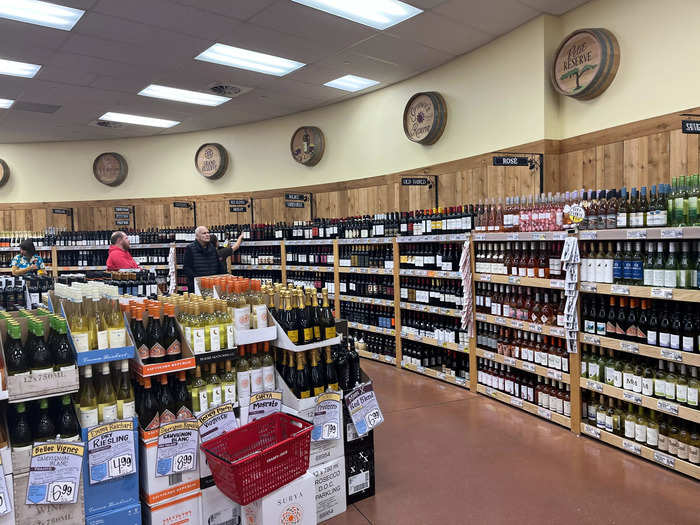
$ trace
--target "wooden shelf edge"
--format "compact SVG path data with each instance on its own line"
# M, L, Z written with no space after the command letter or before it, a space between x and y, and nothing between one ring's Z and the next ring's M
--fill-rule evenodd
M551 419L540 415L540 407L532 403L520 399L505 393L491 389L479 383L477 387L477 392L513 407L518 408L542 419L550 421L571 430L571 418L556 413L546 409L541 409L549 412ZM522 402L522 407L512 403L513 398Z
M687 365L696 366L700 366L700 354L673 350L644 344L631 342L608 337L580 332L579 337L581 343L594 345L636 355L640 355ZM669 353L674 353L679 356L679 360L674 358L662 355L662 351Z
M631 285L618 285L605 283L585 282L579 282L579 290L584 293L588 293L600 295L613 295L627 297L634 297L664 300L696 301L700 301L700 290L696 289L673 288Z
M426 337L419 337L408 334L401 334L401 337L412 341L429 345L441 348L448 350L469 354L469 347L462 347L455 343L447 342L440 343L437 339Z
M520 277L497 274L479 273L474 273L473 276L475 282L488 282L500 284L505 284L536 287L557 290L564 290L564 279L551 279L527 277Z
M570 374L564 372L514 358L509 358L500 354L486 350L477 347L476 352L478 357L482 357L493 360L500 363L515 367L521 370L536 374L536 375L564 382L566 384L570 384ZM523 367L523 365L531 365L535 367L534 371ZM561 374L561 378L558 378L559 374Z
M401 368L444 382L448 383L455 386L469 390L469 380L465 380L465 384L458 383L455 378L443 373L434 370L430 368L423 368L423 372L417 366L406 363L402 363Z
M481 313L475 313L475 320L522 330L534 333L540 333L542 334L561 338L566 337L566 332L565 328L546 325L497 316Z
M371 353L366 351L358 350L358 355L361 357L394 366L396 366L396 360L394 357L376 354Z

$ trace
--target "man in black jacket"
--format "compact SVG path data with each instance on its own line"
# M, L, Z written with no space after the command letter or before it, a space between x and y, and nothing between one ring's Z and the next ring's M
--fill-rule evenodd
M190 292L194 292L194 279L197 277L219 274L221 269L219 257L216 248L210 241L210 234L207 227L203 226L198 226L195 231L195 241L186 247L183 269L188 278L188 285ZM235 244L240 245L240 241Z

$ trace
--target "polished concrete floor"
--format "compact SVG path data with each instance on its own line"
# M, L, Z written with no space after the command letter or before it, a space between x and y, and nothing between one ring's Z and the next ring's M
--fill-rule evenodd
M376 495L349 507L347 512L326 522L330 525L366 525L535 524L700 525L700 483L586 437L579 437L563 428L501 403L433 379L387 365L363 359L362 367L373 380L386 422L375 431Z

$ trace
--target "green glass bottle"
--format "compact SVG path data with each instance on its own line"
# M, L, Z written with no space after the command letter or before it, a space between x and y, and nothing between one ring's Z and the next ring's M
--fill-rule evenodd
M21 340L21 328L19 324L13 321L7 321L7 329L8 337L5 350L5 361L8 375L29 375L29 360L27 351Z
M31 447L33 442L31 428L28 415L26 411L26 407L25 403L17 403L16 409L14 425L10 425L10 430L9 432L12 448L15 449L26 447Z
M681 242L681 255L678 262L677 281L677 286L680 288L690 288L691 277L690 275L691 271L690 254L689 242Z
M76 441L80 439L80 429L77 417L69 395L68 394L61 397L61 407L59 412L59 416L57 424L57 428L60 439L70 441Z
M56 439L57 432L55 426L49 413L48 400L44 398L40 400L39 409L36 418L33 434L35 441L48 441Z
M685 190L686 179L684 175L677 178L677 185L674 194L674 226L680 226L678 227L686 226L687 223L685 219L687 215L687 202L686 200L687 194Z
M687 224L693 226L700 225L700 219L698 216L698 198L700 191L698 187L698 174L693 174L690 179L688 194L688 213Z

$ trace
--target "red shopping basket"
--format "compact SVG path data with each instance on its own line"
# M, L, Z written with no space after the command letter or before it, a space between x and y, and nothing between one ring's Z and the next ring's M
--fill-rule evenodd
M218 488L231 499L242 506L246 505L270 493L304 474L309 466L310 435L313 425L299 418L280 412L262 418L201 444L201 449L205 454L215 482Z

